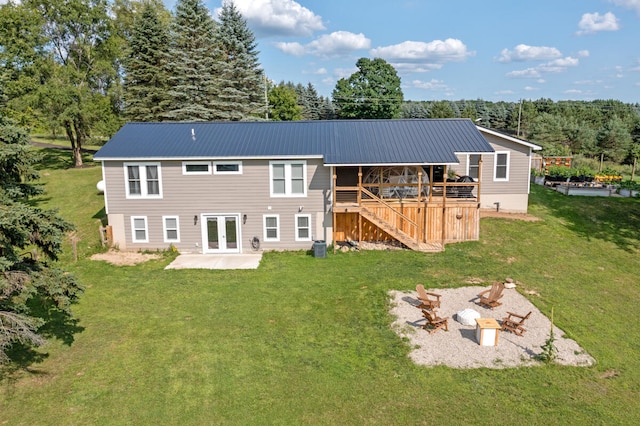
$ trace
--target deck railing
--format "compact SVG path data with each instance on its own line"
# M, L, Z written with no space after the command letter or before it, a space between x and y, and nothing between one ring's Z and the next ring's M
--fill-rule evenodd
M432 201L435 197L439 201L443 199L458 200L474 200L478 198L477 195L479 186L479 182L439 182L428 185L408 184L393 184L389 183L377 184L364 184L361 186L335 186L336 196L335 202L340 203L355 203L360 204L362 200L369 196L362 197L365 191L380 200L393 201Z

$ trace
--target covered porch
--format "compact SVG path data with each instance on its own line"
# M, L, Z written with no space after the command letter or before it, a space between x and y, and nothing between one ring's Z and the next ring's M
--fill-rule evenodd
M356 241L398 241L410 249L426 252L442 251L446 243L475 240L479 239L479 207L480 181L467 176L456 175L450 165L404 165L400 166L356 166L334 167L333 178L333 242Z

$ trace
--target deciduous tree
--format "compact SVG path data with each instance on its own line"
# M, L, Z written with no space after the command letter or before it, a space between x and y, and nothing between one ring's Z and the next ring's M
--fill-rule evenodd
M269 118L275 121L289 121L300 120L302 117L302 109L298 104L298 97L295 90L291 87L284 84L283 82L278 85L271 88L268 93L269 109Z
M338 110L339 117L349 119L387 119L396 118L400 116L403 99L403 94L401 88L401 81L394 68L383 59L377 58L371 60L367 58L360 58L356 64L358 70L347 79L343 78L338 81L332 93L333 100Z

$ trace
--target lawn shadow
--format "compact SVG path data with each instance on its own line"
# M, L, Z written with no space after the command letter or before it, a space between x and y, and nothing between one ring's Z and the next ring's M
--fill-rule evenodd
M625 251L631 252L640 249L640 200L632 198L610 197L593 197L571 196L564 195L546 188L536 188L531 191L538 198L542 200L538 201L550 210L553 216L561 219L567 228L588 241L593 238L613 243Z
M84 327L78 325L80 320L72 317L70 313L63 311L40 300L31 300L28 305L32 316L44 319L44 323L37 331L38 334L47 340L52 339L57 339L69 347L73 343L75 334L84 331ZM18 342L14 342L5 352L9 360L8 364L5 369L7 371L0 371L0 379L4 379L6 374L12 370L22 369L23 370L28 369L33 364L42 362L50 355L38 351L37 348Z
M102 207L99 211L95 213L92 217L94 219L100 220L102 226L104 226L108 225L108 220L105 207Z
M66 147L45 147L40 150L41 156L41 160L37 166L39 170L43 170L47 169L54 170L62 170L74 168L73 156L70 148ZM97 166L93 162L92 156L95 151L89 150L83 150L82 159L83 157L83 167L93 167Z

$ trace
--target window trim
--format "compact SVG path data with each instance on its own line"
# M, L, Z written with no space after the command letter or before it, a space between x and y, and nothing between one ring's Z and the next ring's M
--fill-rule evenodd
M143 198L159 199L163 198L161 163L159 162L124 162L123 165L125 184L125 189L126 199L145 199ZM156 166L158 174L158 194L148 194L147 180L148 178L146 168L148 166ZM140 179L140 186L141 194L130 194L129 176L128 173L129 167L138 167Z
M280 219L279 214L263 214L263 240L266 242L280 242ZM267 231L267 218L276 218L276 225L275 230L276 228L277 238L269 238ZM272 227L268 229L273 229Z
M312 241L312 219L311 214L295 214L295 241ZM308 237L306 238L301 238L299 235L299 230L305 228L299 227L299 224L298 219L302 217L307 217L308 219Z
M296 198L307 197L307 164L306 160L273 160L269 162L269 174L270 196L276 198ZM292 165L302 165L303 169L303 193L292 193L292 182L293 182L291 170L292 170ZM284 164L284 170L285 192L283 193L274 193L274 179L273 166Z
M162 216L163 230L163 234L164 242L169 243L176 243L180 242L180 229L179 216L175 215L169 215L167 216ZM176 232L176 239L169 239L166 231L174 229L167 227L166 219L176 219L176 226L175 230Z
M212 173L211 169L212 171L211 163L210 161L183 161L182 164L182 174L185 175L211 175ZM186 167L190 165L207 165L208 169L207 171L188 171Z
M242 161L214 161L213 164L213 173L216 175L240 175L243 173L242 166ZM238 167L238 171L218 171L217 168L218 165L237 165Z
M493 180L503 182L509 181L510 165L510 151L496 151L494 155L494 167ZM497 178L498 166L498 159L499 155L506 155L506 164L499 167L505 167L505 178Z
M481 154L467 154L467 160L466 175L472 177L476 182L478 181L481 175L480 172L480 168L482 156ZM477 169L478 174L476 178L473 178L471 175L471 157L474 155L478 156L478 162L476 166L475 164L475 168Z
M133 243L149 243L149 229L147 216L131 216L131 235ZM144 225L145 239L136 239L136 230L139 230L135 226L135 222L137 219L141 219L144 221Z

